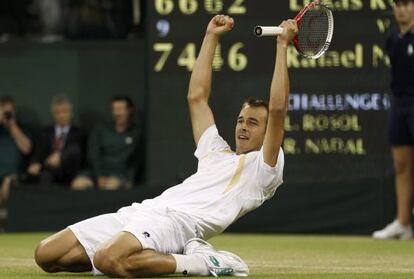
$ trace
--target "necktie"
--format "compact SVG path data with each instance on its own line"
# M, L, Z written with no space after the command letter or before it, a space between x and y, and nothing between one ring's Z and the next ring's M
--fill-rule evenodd
M62 150L64 146L65 140L65 133L63 132L61 132L59 136L55 136L55 138L53 144L53 151L57 152Z

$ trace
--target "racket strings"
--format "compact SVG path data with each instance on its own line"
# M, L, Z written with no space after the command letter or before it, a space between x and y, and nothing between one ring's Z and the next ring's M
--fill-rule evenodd
M329 45L329 33L332 32L331 27L330 10L322 6L318 6L308 10L302 17L300 21L299 27L297 47L304 54L312 58L320 53L325 51Z

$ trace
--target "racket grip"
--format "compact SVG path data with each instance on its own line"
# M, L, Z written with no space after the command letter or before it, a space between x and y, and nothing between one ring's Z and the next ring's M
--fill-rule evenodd
M282 27L274 26L256 26L254 30L254 32L257 37L268 36L276 36L281 34L282 32L283 34L283 29Z

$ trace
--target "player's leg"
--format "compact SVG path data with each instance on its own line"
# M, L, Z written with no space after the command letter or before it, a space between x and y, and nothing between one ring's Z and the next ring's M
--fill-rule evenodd
M412 206L413 184L413 177L412 170L414 154L414 150L412 146L400 146L396 147L392 147L392 153L394 165L395 175L396 194L397 202L397 219L401 225L406 226L411 225Z
M124 277L149 277L176 273L194 275L209 275L208 267L203 258L198 255L182 255L186 242L196 236L195 222L187 216L181 213L168 211L148 209L143 207L136 209L131 207L122 209L119 213L122 216L130 216L126 226L122 230L122 231L106 241L98 247L93 259L93 264L97 270L109 276Z
M156 276L175 273L176 268L176 264L173 256L165 254L159 253L153 250L143 250L140 242L135 236L128 232L121 232L101 246L99 250L97 251L93 260L95 266L98 270L111 277L147 277Z
M46 272L61 272L59 271L77 272L92 271L92 266L89 258L83 247L70 229L65 229L43 240L38 246L35 251L35 259L37 264Z
M249 272L247 265L237 256L231 253L223 251L217 251L208 243L200 239L193 239L189 241L188 247L184 248L186 254L165 254L147 249L143 250L140 242L135 236L127 232L121 232L112 239L102 245L95 255L93 261L96 268L107 276L120 278L131 277L151 277L176 273L187 275L206 276L211 274L218 275L224 275L247 276Z
M245 262L239 257L232 253L224 251L217 251L208 243L200 239L191 239L188 244L185 254L165 254L159 253L153 250L142 250L140 243L132 234L126 232L122 232L113 239L104 244L102 248L96 253L93 261L96 268L108 276L120 278L131 277L150 277L178 273L186 275L204 276L211 275L223 275L246 276L249 274L249 269Z

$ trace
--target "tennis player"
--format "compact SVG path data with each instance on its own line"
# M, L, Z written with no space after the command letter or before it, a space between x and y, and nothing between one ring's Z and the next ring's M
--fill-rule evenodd
M236 141L236 152L231 151L230 147L218 133L212 112L208 104L212 80L212 64L216 47L221 36L233 28L234 20L228 16L217 15L209 23L199 56L195 64L189 87L188 98L194 138L197 145L195 155L198 159L198 171L182 183L167 190L159 196L121 209L116 213L98 216L70 226L64 230L42 241L35 251L35 260L42 269L48 272L78 272L91 271L95 275L104 274L111 277L146 277L177 273L187 275L224 275L247 276L249 272L247 265L237 256L229 252L217 251L205 240L221 233L240 217L253 210L272 197L282 181L284 162L284 156L281 146L284 134L284 119L287 112L287 103L289 91L289 80L287 66L287 46L297 32L296 22L292 20L284 21L281 25L285 30L277 39L276 63L271 88L269 105L262 101L251 99L244 103L238 117L235 131Z

